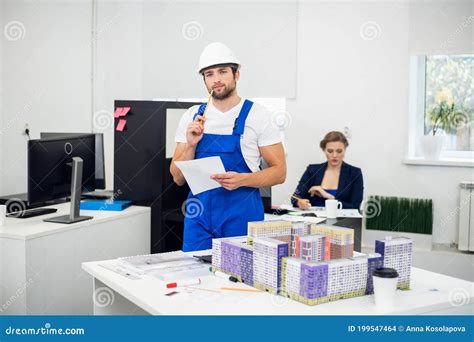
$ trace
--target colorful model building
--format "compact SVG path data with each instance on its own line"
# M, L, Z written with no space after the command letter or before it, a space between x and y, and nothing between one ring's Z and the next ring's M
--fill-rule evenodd
M235 239L228 240L221 243L221 270L239 279L241 278L241 252L242 246L246 245L246 239L244 236L243 238Z
M383 257L378 253L372 253L368 254L368 274L367 279L366 294L369 295L369 294L373 294L373 279L372 275L375 269L383 267Z
M283 258L282 263L282 289L281 294L297 301L310 305L314 305L336 300L364 295L366 291L368 268L367 270L368 260L366 256L361 256L353 258L333 260L326 262L308 262L304 260L296 258Z
M410 278L412 262L413 243L411 239L403 237L392 238L387 236L384 240L375 240L375 252L381 254L383 258L383 267L393 268L397 271L399 275L397 287L400 289L410 289Z
M279 293L292 299L309 305L313 305L335 300L373 293L373 272L376 268L385 267L395 268L399 274L398 288L409 289L413 244L410 238L389 238L375 241L375 253L369 254L353 253L354 241L354 231L349 228L317 225L304 222L269 221L267 222L250 222L248 236L214 239L212 243L212 265L214 270L219 270L235 277L240 281L265 291L275 294Z
M343 259L335 259L328 262L328 294L329 300L334 300L359 296L364 295L366 290L368 266L367 257L361 256L360 257Z
M327 260L330 260L330 238L322 234L315 234L317 235L296 236L296 251L295 256L307 261L311 261L315 262Z
M329 237L331 245L330 251L330 255L331 259L349 258L353 256L354 242L354 230L350 228L316 225L314 223L311 227L311 234L322 234Z
M328 267L327 263L311 263L298 258L291 257L282 259L282 283L281 294L297 301L310 305L320 304L328 301L327 294L328 278Z
M240 254L241 260L241 276L242 282L251 286L254 286L254 282L253 259L253 246L247 246L241 248Z
M290 256L296 256L296 240L297 236L305 236L310 234L310 230L311 224L307 222L301 221L297 221L295 222L291 222L291 239L290 252Z
M276 295L280 289L281 263L282 258L288 256L289 244L272 238L253 238L253 254L254 262L253 266L254 274L253 281L254 279L254 287L267 291Z
M235 277L240 281L252 286L253 286L253 247L248 245L246 235L241 237L236 237L213 239L213 243L212 264L213 270L219 270Z
M221 258L222 252L221 250L222 242L229 241L230 241L237 238L247 238L244 236L242 237L237 237L221 238L213 239L212 242L212 267L217 270L222 270L221 266L222 262Z
M290 255L295 257L296 249L296 236L304 236L310 234L311 223L303 221L283 221L266 221L248 222L248 244L251 245L254 238L257 237L270 237L290 244Z
M248 244L251 245L253 244L253 239L257 237L267 237L276 238L285 242L290 243L291 241L291 233L292 223L288 221L258 221L254 222L248 222Z

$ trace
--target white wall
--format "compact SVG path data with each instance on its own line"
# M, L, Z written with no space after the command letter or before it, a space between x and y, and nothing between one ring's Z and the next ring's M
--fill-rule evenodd
M324 157L319 149L319 142L327 131L349 127L352 136L345 160L362 168L365 180L365 195L372 193L396 195L409 195L402 184L407 181L398 171L404 167L400 164L405 150L406 132L408 62L407 53L408 31L408 12L405 4L384 3L380 4L373 3L349 5L345 3L304 3L300 5L298 60L298 98L288 104L293 117L293 122L287 134L289 172L284 189L287 194L293 191L307 164L322 162ZM368 28L367 35L374 34L375 40L363 40L361 30L365 24Z
M15 20L23 38L16 40L9 40L2 36L3 49L1 58L3 66L2 83L9 86L4 86L2 107L3 117L3 133L2 140L3 148L2 170L3 194L26 193L26 151L27 137L21 133L28 122L32 138L38 138L41 131L68 131L91 132L91 28L92 12L91 1L72 1L68 2L48 1L37 2L5 0L2 14L5 25Z
M474 39L474 2L469 0L465 0L445 1L441 0L427 1L418 0L411 2L409 10L410 20L409 53L414 55L419 54L462 54L472 52Z
M3 194L3 184L5 178L3 174L3 151L4 147L3 142L3 95L4 91L3 74L3 52L4 38L3 34L0 38L0 133L1 131L0 138L0 194ZM1 303L4 303L4 297L6 292L5 281L3 274L3 272L0 272L0 299ZM0 0L0 28L4 28L4 22L3 18L4 8L3 0ZM2 241L0 244L0 256L4 261L6 258L4 254L5 248Z
M437 243L450 243L457 240L457 227L458 183L473 178L472 168L409 166L401 163L407 152L409 55L415 51L441 45L448 38L450 51L472 50L472 31L458 30L466 16L472 15L472 4L466 1L444 2L344 2L301 1L298 5L296 98L286 102L293 121L286 133L288 153L288 176L285 184L274 188L274 203L284 202L293 191L307 164L322 162L323 157L317 146L325 132L349 127L352 135L346 161L364 169L366 196L371 194L433 198L435 206L435 224L433 240ZM88 81L91 58L77 43L88 39L90 24L90 3L76 3L51 7L41 5L37 9L48 21L26 10L24 4L7 5L5 18L19 18L32 28L36 40L27 41L28 37L14 44L6 42L2 57L5 72L2 81L16 85L5 90L3 108L6 120L16 113L32 95L37 80L42 80L47 90L34 107L42 110L24 114L32 126L33 133L56 126L62 130L89 129L94 124L95 130L106 132L107 175L109 189L111 185L113 152L113 127L109 120L102 121L105 112L111 114L114 99L140 99L144 93L144 45L149 43L144 40L141 1L126 2L98 1L97 6L96 67L94 91L93 119L90 108L90 85ZM25 138L20 134L25 120L19 120L4 141L10 145L4 151L3 165L10 165L13 157L22 154ZM14 184L25 181L23 162L5 177L3 193L22 191ZM25 67L30 51L36 51L34 66ZM75 82L56 82L66 70ZM243 76L253 82L259 82L259 73L245 74L243 69ZM251 34L241 25L242 39ZM72 52L65 58L57 58L59 51L63 56L65 51ZM219 16L223 13L214 13L209 5L209 16ZM41 61L44 67L38 69L36 61ZM34 43L39 38L48 45ZM245 96L254 97L252 93L241 93ZM274 81L279 81L277 68ZM436 36L444 41L436 43ZM174 97L186 97L177 93ZM43 119L37 119L40 111Z
M3 95L4 91L3 76L3 51L4 39L1 35L0 44L0 194L3 194L3 182L4 178L3 173L3 137L2 139L3 131ZM3 5L3 0L0 0L0 28L4 27L3 13L4 13ZM1 292L0 297L1 299Z
M351 129L352 135L346 161L363 168L365 180L365 197L372 194L426 198L433 198L435 211L433 239L434 243L450 243L457 240L458 215L453 215L459 203L459 181L473 179L473 172L470 168L410 166L401 163L407 151L408 109L409 49L417 46L417 39L424 35L410 25L429 13L434 13L432 20L424 19L423 33L434 26L439 33L441 23L446 23L444 31L453 32L466 15L472 15L472 8L463 1L461 10L449 8L443 12L436 3L429 6L426 1L416 5L411 13L407 3L335 3L316 3L302 2L300 6L298 37L298 99L289 102L288 108L293 117L292 124L287 133L288 161L289 169L286 183L276 189L277 199L282 200L288 197L308 163L323 162L323 157L317 146L325 132L332 130L342 130L346 126ZM456 50L472 50L463 32L450 42L451 48L456 45ZM361 35L361 28L370 26L377 39L364 40ZM437 20L439 16L455 16L446 20ZM446 39L449 34L444 33L439 39ZM431 46L435 45L431 37Z
M99 1L96 4L97 28L96 50L94 114L93 121L94 131L104 133L105 141L106 171L106 189L113 189L113 158L114 150L113 145L114 131L112 114L114 107L114 100L124 100L143 99L143 92L142 88L143 78L142 62L143 58L142 35L142 5L140 1L129 2Z
M197 73L198 62L197 58L205 45L215 41L225 41L237 55L242 64L242 76L240 80L240 89L252 94L256 97L295 97L296 67L296 41L297 3L289 1L274 1L270 2L254 1L245 2L231 1L209 0L205 1L143 1L143 62L144 72L143 76L144 94L145 98L164 97L174 97L179 92L181 97L206 97L207 92L202 85L202 79ZM274 71L279 69L277 80ZM247 77L259 74L259 78Z

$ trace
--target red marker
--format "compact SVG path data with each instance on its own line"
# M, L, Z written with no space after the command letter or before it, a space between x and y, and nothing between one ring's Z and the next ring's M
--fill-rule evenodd
M198 279L185 279L181 280L178 282L169 283L165 286L168 288L174 288L184 286L195 285L199 285L201 282L200 278L196 278Z

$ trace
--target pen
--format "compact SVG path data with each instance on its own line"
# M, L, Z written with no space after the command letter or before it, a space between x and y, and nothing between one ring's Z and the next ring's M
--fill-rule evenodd
M296 196L292 195L291 196L291 197L297 200L302 200L302 199Z
M202 115L198 115L196 119L194 120L202 124L205 119L206 115L211 99L212 95L214 91L215 90L212 90L209 95L208 100L208 102L205 109L203 114ZM193 135L197 135L197 133L195 132L193 132Z
M208 104L205 109L203 115L204 119L206 116L207 110L211 101L211 100L214 90L211 90L211 91L208 98L208 103L206 104Z
M184 279L177 282L168 283L166 286L168 288L174 288L182 286L197 285L199 285L201 282L200 278L196 278L198 279Z
M217 271L217 270L213 272L211 267L210 270L216 277L223 279L228 280L232 282L238 282L238 279L236 277L232 276L230 276L220 271Z

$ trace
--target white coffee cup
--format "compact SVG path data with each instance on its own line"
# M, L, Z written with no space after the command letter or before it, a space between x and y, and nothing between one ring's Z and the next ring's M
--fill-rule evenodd
M381 309L388 309L393 307L394 305L396 290L397 289L398 273L395 269L391 268L385 268L377 268L373 273L374 298L376 306Z
M6 212L6 205L0 205L0 226L3 226L5 224Z
M327 200L325 201L326 217L329 218L337 218L338 214L338 210L341 210L343 206L341 202L336 200Z

